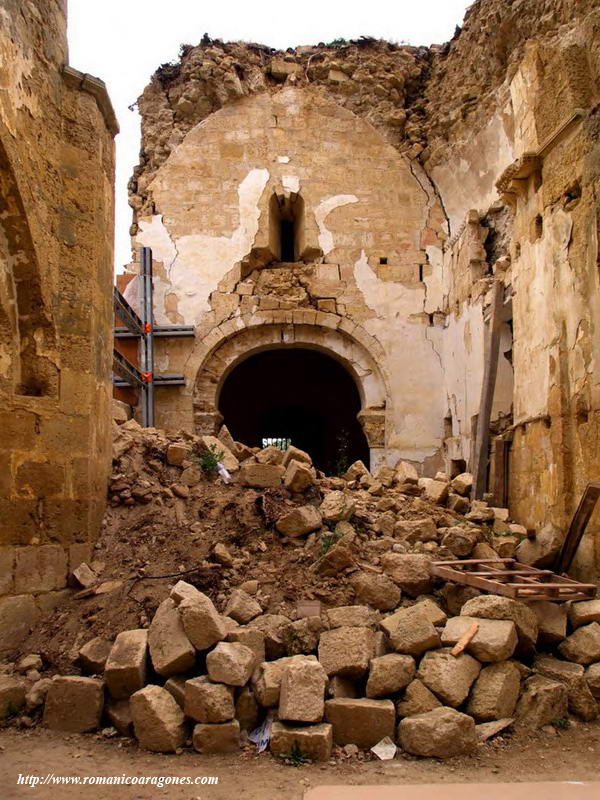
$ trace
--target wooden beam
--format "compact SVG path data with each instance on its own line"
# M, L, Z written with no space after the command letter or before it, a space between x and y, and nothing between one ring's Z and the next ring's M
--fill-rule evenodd
M472 499L482 498L486 490L486 486L489 455L490 425L495 387L496 383L501 329L502 323L502 311L504 292L503 282L497 280L493 286L490 313L490 320L487 326L484 369L476 433L474 453Z
M567 573L571 567L575 555L590 519L600 496L600 482L589 482L584 491L569 527L566 538L558 555L554 567L555 571L560 574Z

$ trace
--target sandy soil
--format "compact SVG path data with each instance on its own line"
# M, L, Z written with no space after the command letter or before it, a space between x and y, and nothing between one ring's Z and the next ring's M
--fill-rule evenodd
M178 756L150 754L140 750L130 739L104 739L100 736L59 734L39 728L25 731L6 729L0 732L0 797L4 800L27 797L48 800L79 798L117 798L121 800L147 800L164 797L174 800L269 800L273 799L300 800L307 788L323 785L395 785L425 783L447 783L596 780L600 777L600 723L580 724L553 734L542 732L521 738L507 737L482 745L474 756L441 761L401 756L389 762L349 760L294 768L277 761L267 753L257 756L253 750L234 756L203 756L188 750ZM144 776L219 776L218 786L170 786L159 789L154 786L39 786L35 788L17 784L18 775L45 776L50 773L63 776L129 775Z

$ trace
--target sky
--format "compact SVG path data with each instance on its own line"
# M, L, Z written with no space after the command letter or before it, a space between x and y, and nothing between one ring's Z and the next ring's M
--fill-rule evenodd
M279 49L331 41L337 38L353 39L365 35L413 45L427 45L449 41L472 0L316 0L288 3L277 0L214 0L210 3L194 0L69 0L68 36L70 66L105 80L120 126L120 133L117 138L115 271L121 272L130 259L130 241L128 231L132 218L127 201L127 182L138 159L140 140L140 122L138 112L128 110L148 83L151 75L160 64L177 60L181 43L196 45L206 31L212 38L258 42Z

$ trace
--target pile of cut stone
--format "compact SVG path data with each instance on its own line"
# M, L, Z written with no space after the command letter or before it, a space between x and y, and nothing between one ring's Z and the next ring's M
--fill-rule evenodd
M373 604L342 607L294 620L263 612L253 596L241 589L233 590L221 616L208 596L180 580L159 607L148 629L122 631L113 642L95 638L83 646L78 657L82 671L91 675L41 678L27 692L24 680L7 675L0 678L0 705L4 714L25 707L30 715L43 710L43 723L50 728L73 732L93 731L108 723L123 735L135 735L141 747L158 752L178 752L189 740L200 753L234 752L240 748L241 733L254 731L267 714L270 721L270 749L276 756L299 752L316 761L330 758L333 744L371 748L387 736L396 741L405 753L443 758L472 752L479 742L511 725L518 729L535 729L551 724L562 725L571 713L587 721L597 718L600 693L600 601L583 601L566 607L545 602L528 605L505 597L480 595L467 601L458 616L451 617L429 596L389 612L400 597L399 585L384 575L363 575L357 587L360 595L371 599ZM413 567L412 554L398 554L406 574L414 575L410 595L431 587L431 579ZM475 622L478 628L462 652L457 645ZM31 657L16 669L42 668L39 658ZM535 653L536 646L550 649L557 644L559 656Z

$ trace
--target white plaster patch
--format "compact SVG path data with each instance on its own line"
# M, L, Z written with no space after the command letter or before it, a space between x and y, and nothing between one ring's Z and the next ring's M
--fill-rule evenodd
M353 203L358 203L359 201L355 195L335 195L321 201L315 210L315 220L319 229L319 234L318 238L320 248L325 255L332 251L334 248L333 234L328 229L325 224L326 217L335 209Z
M287 175L282 177L282 185L285 193L298 193L300 189L300 181L298 176L292 175L293 176Z
M277 160L278 163L285 164L290 163L290 157L286 155L284 156L278 156L276 160Z

